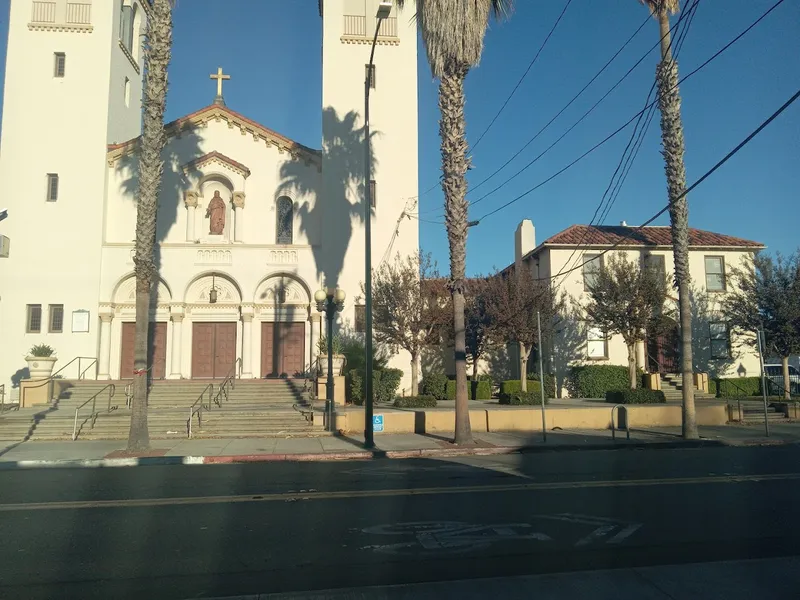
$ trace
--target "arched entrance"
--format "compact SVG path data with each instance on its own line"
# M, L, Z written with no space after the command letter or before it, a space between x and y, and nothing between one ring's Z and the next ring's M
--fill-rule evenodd
M662 317L657 336L648 334L647 343L647 357L648 371L652 373L668 374L680 372L680 341L679 326L672 318Z

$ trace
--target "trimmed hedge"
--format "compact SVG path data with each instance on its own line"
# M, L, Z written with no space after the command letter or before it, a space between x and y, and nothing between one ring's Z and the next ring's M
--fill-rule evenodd
M736 377L738 378L717 379L709 380L709 392L718 397L757 396L762 394L761 377Z
M499 403L503 405L519 406L522 405L532 405L541 406L541 395L539 390L535 392L523 392L517 391L500 397ZM545 404L549 404L549 399L545 398Z
M447 392L448 380L447 376L441 373L430 373L423 378L420 387L420 395L432 396L438 401L447 399Z
M364 388L364 371L353 369L349 371L347 378L347 389L349 392L349 400L354 404L359 406L363 404Z
M500 382L500 396L501 398L521 391L521 382L517 379ZM545 397L550 398L555 397L555 377L546 374L545 379ZM537 377L536 379L530 378L527 381L527 391L532 393L541 394L541 385Z
M421 395L419 396L399 397L395 399L393 406L399 408L432 408L437 406L437 402L436 398L432 396Z
M588 365L571 368L567 382L567 387L572 398L604 398L607 392L627 389L630 385L628 366L604 365Z
M469 380L467 382L467 392L469 400L486 400L491 399L491 381L479 381L475 384ZM456 392L456 384L455 380L448 380L446 386L446 398L449 400L454 400Z
M395 397L404 373L401 369L386 368L381 371L380 378L374 382L374 396L375 402L392 402Z
M666 398L664 394L661 390L652 390L639 388L637 389L628 389L608 391L605 396L606 402L616 404L657 404L666 403Z

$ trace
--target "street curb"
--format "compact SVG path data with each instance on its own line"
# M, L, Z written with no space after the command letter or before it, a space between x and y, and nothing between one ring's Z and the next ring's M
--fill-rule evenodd
M0 470L67 468L112 468L144 466L243 464L269 462L326 462L364 460L428 458L470 456L487 456L604 450L608 451L654 449L687 449L708 447L778 446L795 444L796 442L776 440L748 440L732 441L709 439L684 441L648 442L622 440L615 443L566 444L550 446L515 446L423 449L386 451L381 450L299 454L255 454L220 456L178 456L43 460L0 461Z

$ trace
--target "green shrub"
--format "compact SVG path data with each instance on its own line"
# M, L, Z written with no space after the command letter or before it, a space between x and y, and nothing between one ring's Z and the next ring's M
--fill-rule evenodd
M491 383L488 381L479 381L473 384L473 382L468 380L467 383L467 395L470 400L484 400L491 399ZM448 380L446 386L446 399L451 400L455 400L456 384L455 380Z
M499 403L503 405L519 406L520 405L532 405L541 406L541 395L539 390L535 391L536 392L530 391L526 392L516 391L500 397ZM545 404L549 403L549 399L545 398Z
M714 394L719 397L754 396L758 396L762 394L761 377L738 377L736 378L717 379L709 381L709 392Z
M630 385L628 367L611 365L589 365L571 368L567 382L567 388L572 398L603 398L608 391L628 389Z
M509 380L501 382L500 387L500 399L516 393L521 392L521 381L517 379L515 380ZM541 386L538 379L527 379L527 392L541 395ZM546 382L545 397L550 398L555 396L554 392L555 385L553 376L545 376Z
M556 379L554 375L550 374L545 374L545 395L549 398L556 398ZM538 383L539 381L539 377L538 373L536 374L528 374L528 382L534 381ZM530 382L529 387L530 389Z
M359 406L363 404L364 394L364 373L362 370L352 369L347 375L347 390L349 393L348 400L354 404Z
M29 356L40 358L53 356L55 354L55 350L50 346L46 344L33 345L29 352Z
M351 370L359 370L363 373L366 369L366 353L364 341L357 338L345 337L340 339L340 350L347 360L344 367L344 373L346 374ZM373 358L373 372L383 370L388 363L389 357L384 350L373 346L372 352Z
M605 396L606 402L616 404L655 404L666 403L666 398L664 394L661 390L652 390L639 388L634 390L630 389L617 390L607 391Z
M374 394L375 402L392 402L395 397L404 373L401 369L388 368L381 370L379 378L374 381Z
M399 397L395 399L393 406L399 408L431 408L436 407L437 403L436 397L424 395L419 396Z
M420 394L432 396L438 401L447 399L447 392L448 380L447 376L441 373L430 373L424 377L420 389Z

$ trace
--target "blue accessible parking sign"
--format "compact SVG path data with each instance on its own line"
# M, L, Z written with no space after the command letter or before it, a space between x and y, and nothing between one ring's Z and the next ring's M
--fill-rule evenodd
M384 429L384 415L373 415L373 432L382 432Z

